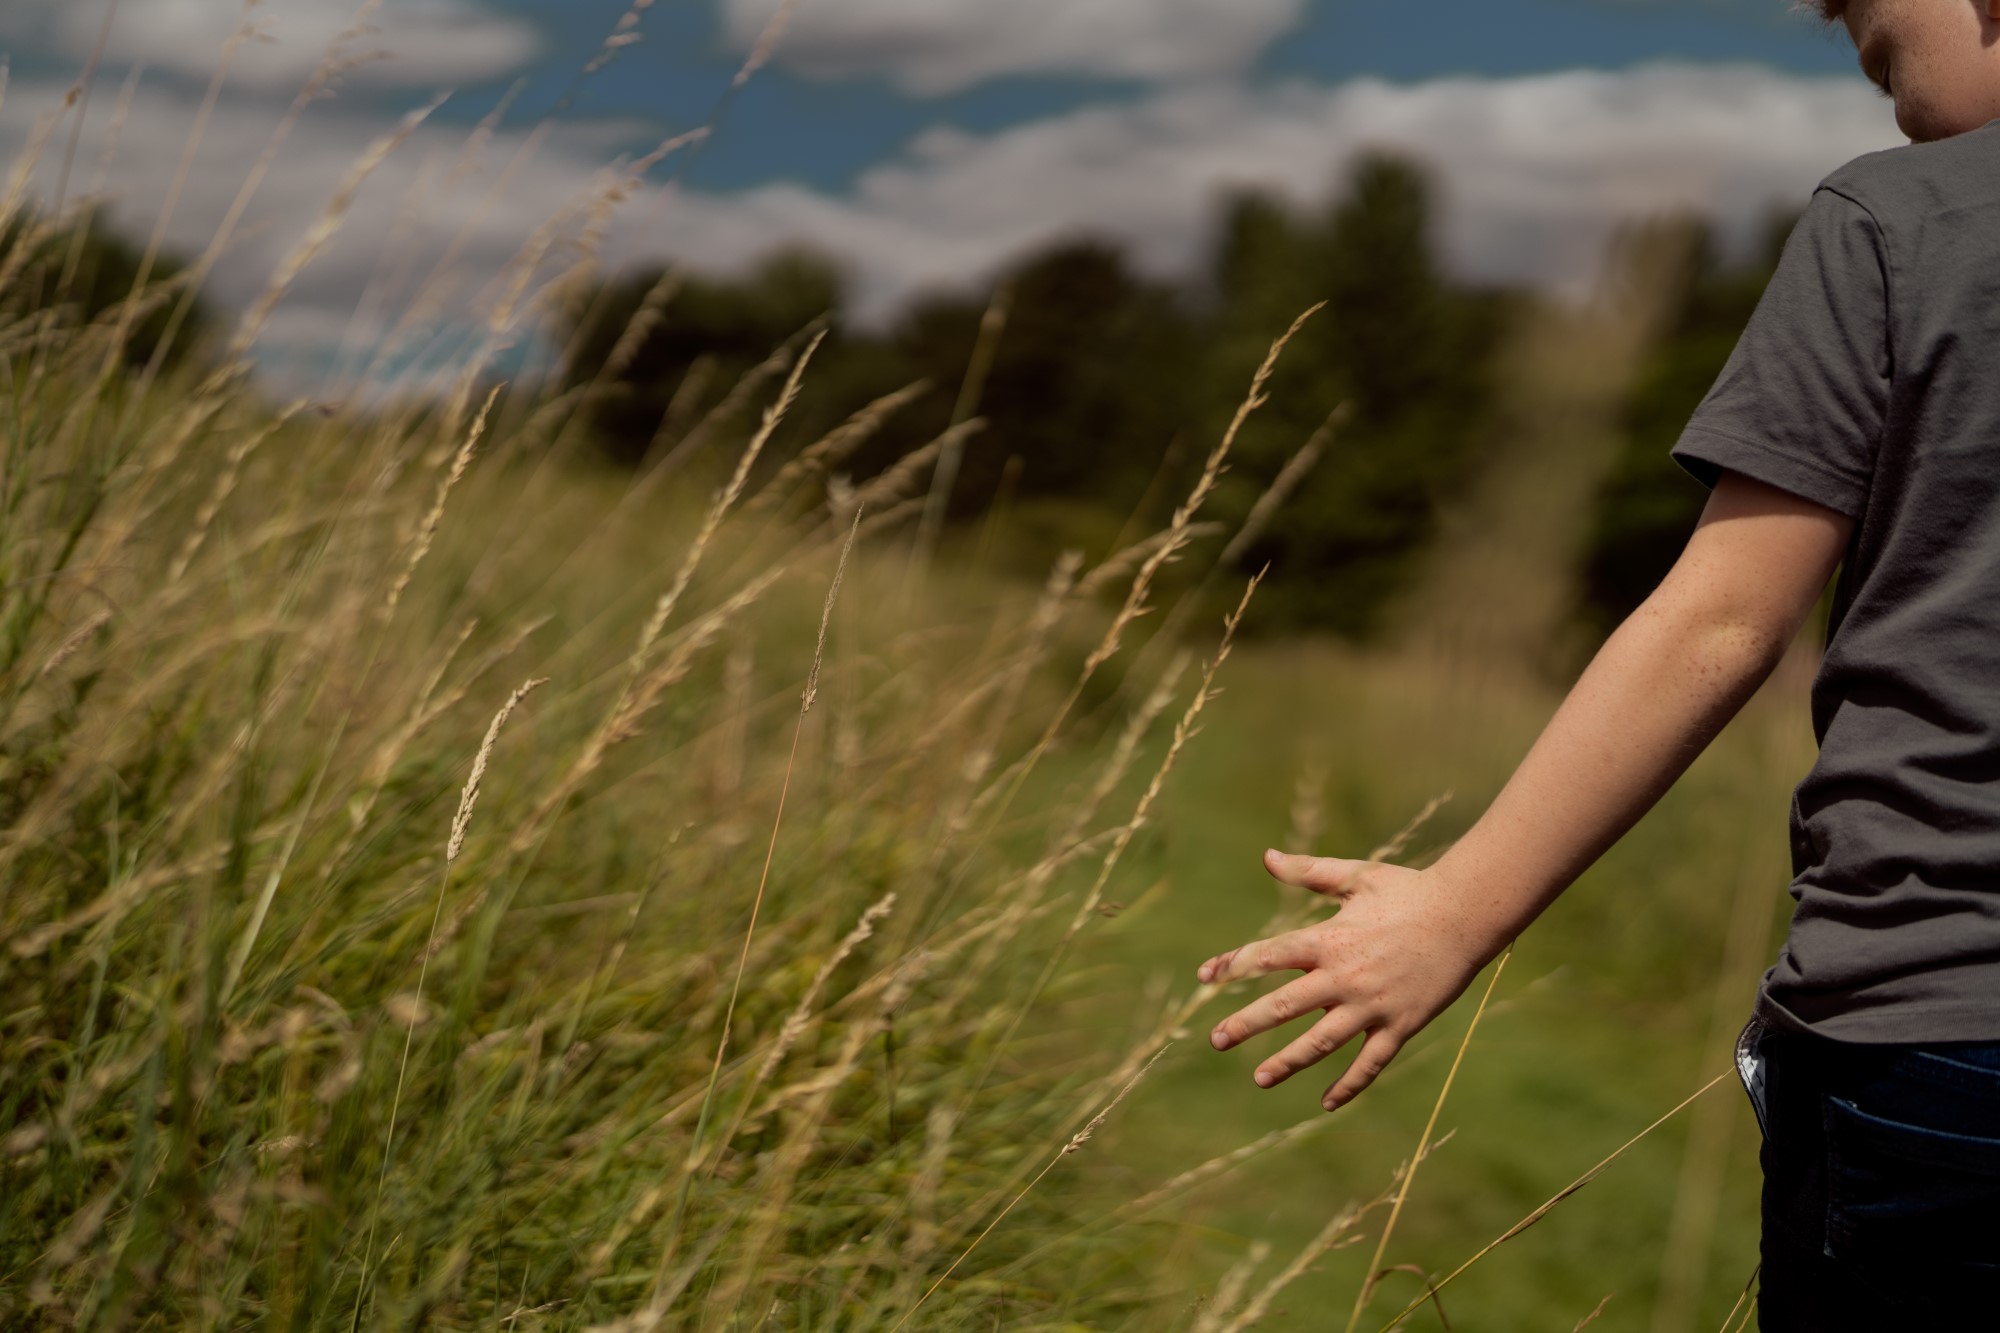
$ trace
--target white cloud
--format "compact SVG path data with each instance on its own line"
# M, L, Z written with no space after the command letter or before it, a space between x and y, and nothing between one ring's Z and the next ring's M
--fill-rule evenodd
M524 253L538 282L574 259L582 209L617 176L606 172L603 145L612 136L631 141L638 127L602 124L557 130L543 137L507 131L476 141L465 129L432 121L415 130L365 178L330 240L299 273L256 346L267 366L359 368L373 357L384 333L415 305L413 337L386 359L398 367L422 360L423 343L441 331L461 341L507 293ZM396 122L336 103L309 110L276 153L206 283L212 303L231 317L252 308L327 209L348 173ZM118 114L114 87L98 90L69 187L69 198L94 197L106 203L115 228L140 239L150 232L167 199L196 118L199 97L186 91L141 85L128 114ZM166 222L168 250L191 260L209 248L254 166L269 150L279 115L268 102L223 99L208 123L178 206ZM0 176L38 136L37 122L62 107L66 83L16 81L0 112ZM62 136L57 134L32 168L31 187L44 196L60 166ZM568 212L569 221L540 236L537 229Z
M776 59L807 76L832 79L881 74L906 91L926 95L956 91L998 75L1052 73L1168 80L1239 73L1271 42L1298 23L1306 0L834 0L818 3L807 0L789 20ZM780 0L722 0L725 36L739 49L748 51L780 6Z
M541 39L531 24L495 13L472 0L385 0L366 25L356 32L361 0L264 0L248 12L235 0L125 0L115 15L105 53L113 62L143 64L204 80L211 75L227 42L247 22L252 38L239 44L229 71L233 87L292 91L312 73L330 48L344 40L351 55L370 57L345 77L379 85L458 86L518 71L541 50ZM0 10L0 39L48 46L79 62L93 51L109 0L7 0Z
M741 261L785 239L804 238L850 260L867 310L881 311L919 286L975 282L1008 254L1062 234L1087 230L1123 239L1155 271L1185 270L1208 242L1218 192L1253 185L1303 201L1320 200L1355 153L1374 146L1406 150L1434 166L1443 198L1438 240L1451 267L1470 278L1575 287L1590 279L1603 238L1622 218L1668 209L1699 208L1740 233L1758 224L1773 206L1801 206L1819 178L1855 155L1901 142L1881 101L1858 79L1800 79L1752 66L1660 65L1626 73L1578 72L1512 79L1453 79L1400 86L1369 80L1332 87L1298 84L1265 90L1212 87L1167 90L1135 103L1093 107L982 137L937 129L917 138L899 158L865 173L851 197L836 198L785 184L724 199L684 198L654 225L662 243L703 262Z
M1431 162L1440 183L1439 243L1451 268L1469 277L1575 287L1589 279L1608 231L1630 215L1691 206L1745 231L1774 206L1800 206L1817 180L1853 155L1899 142L1884 104L1858 79L1803 80L1758 68L1665 65L1626 73L1578 72L1518 79L1170 89L1128 104L1094 107L981 136L939 129L921 135L842 196L785 183L724 195L641 186L606 224L605 257L615 265L669 254L712 269L744 266L781 243L810 242L849 265L861 313L878 317L922 287L975 285L1022 248L1082 230L1121 239L1153 271L1186 270L1208 246L1218 193L1255 185L1304 201L1322 199L1355 152L1378 145L1405 149ZM264 336L267 349L285 343L292 364L368 347L450 252L449 272L425 325L463 327L475 320L503 270L551 216L602 186L603 146L618 128L599 124L556 132L533 153L523 134L504 131L469 159L463 128L425 125L368 180L332 245L306 270ZM385 124L334 104L308 116L281 155L210 284L220 305L246 308L324 208L341 177ZM151 222L172 179L195 108L188 93L142 87L108 173L118 217L132 230ZM205 247L271 132L270 108L223 101L167 237L182 254ZM60 104L63 84L17 85L0 108L0 166L21 149L34 116ZM95 100L72 191L90 188L112 95ZM574 252L558 247L541 266L544 273Z

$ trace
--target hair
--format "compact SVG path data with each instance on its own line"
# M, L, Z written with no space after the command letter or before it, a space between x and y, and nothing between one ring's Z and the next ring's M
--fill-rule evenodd
M1849 0L1795 0L1794 8L1816 15L1821 21L1829 25L1840 22L1849 6Z

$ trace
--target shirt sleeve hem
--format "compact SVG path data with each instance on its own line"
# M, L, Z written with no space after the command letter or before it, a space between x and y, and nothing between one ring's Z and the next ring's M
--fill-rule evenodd
M1865 485L1818 462L1795 455L1767 442L1751 442L1706 427L1690 426L1671 450L1673 459L1706 487L1713 488L1723 470L1734 471L1836 511L1850 518L1858 518L1866 498Z

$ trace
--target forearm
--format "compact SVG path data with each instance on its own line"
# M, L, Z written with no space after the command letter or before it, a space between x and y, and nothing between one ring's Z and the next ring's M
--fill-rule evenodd
M1488 811L1432 868L1462 910L1461 927L1477 936L1488 955L1498 952L1655 803L1765 679L1795 632L1796 625L1738 618L1669 581L1607 640Z
M1295 968L1305 973L1224 1019L1210 1039L1223 1050L1312 1010L1325 1011L1322 1020L1257 1068L1259 1086L1272 1086L1365 1032L1364 1049L1322 1101L1331 1110L1364 1089L1406 1040L1458 998L1474 975L1657 800L1772 670L1825 586L1853 531L1851 518L1734 472L1720 477L1693 536L1665 582L1602 648L1489 810L1435 865L1424 871L1367 861L1266 852L1265 867L1275 878L1339 900L1340 910L1324 921L1215 955L1197 969L1202 982L1213 985Z

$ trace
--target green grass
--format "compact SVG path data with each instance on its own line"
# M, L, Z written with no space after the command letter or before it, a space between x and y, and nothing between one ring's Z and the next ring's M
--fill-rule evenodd
M1521 939L1440 1121L1456 1134L1420 1175L1388 1260L1446 1273L1728 1065L1727 1052L1784 916L1784 800L1810 746L1797 672L1774 682L1661 805ZM1098 1002L1119 1016L1151 984L1184 991L1201 958L1256 936L1282 901L1256 859L1264 845L1287 846L1300 773L1318 793L1324 827L1309 850L1363 856L1435 793L1455 792L1418 844L1434 847L1479 810L1557 700L1554 691L1499 676L1453 695L1450 665L1299 643L1244 652L1204 740L1203 759L1179 776L1132 883L1165 877L1170 891L1107 927L1098 962L1111 971ZM1304 1120L1329 1122L1160 1215L1151 1226L1163 1242L1193 1219L1205 1229L1199 1243L1182 1242L1190 1299L1254 1239L1276 1246L1266 1272L1304 1245L1341 1203L1373 1195L1411 1150L1472 1007L1462 1000L1356 1104L1327 1118L1316 1098L1336 1070L1313 1071L1274 1091L1256 1090L1248 1074L1276 1034L1222 1056L1206 1049L1207 1027L1258 989L1249 985L1203 1012L1114 1142L1120 1169L1138 1194L1178 1167ZM1445 1311L1471 1328L1538 1329L1581 1318L1612 1293L1598 1328L1650 1328L1677 1206L1694 1261L1679 1282L1695 1328L1719 1327L1756 1263L1756 1128L1733 1078L1444 1293ZM1371 1246L1338 1253L1288 1292L1291 1327L1343 1322ZM1423 1290L1412 1275L1385 1282L1371 1329ZM1690 1129L1707 1116L1697 1159L1690 1161ZM1409 1326L1437 1327L1427 1312Z
M1194 585L1217 540L1189 546L1170 586L1136 558L1086 596L1052 550L1053 591L987 572L971 546L930 570L909 559L921 467L865 492L857 554L840 565L853 511L839 488L754 468L731 490L748 423L714 422L708 454L661 486L595 471L582 461L589 392L507 403L472 455L479 364L443 406L274 414L235 370L134 380L117 367L117 326L51 313L7 327L0 402L0 1320L21 1326L861 1329L1220 1328L1347 1202L1376 1195L1413 1150L1470 1010L1455 1008L1364 1099L1297 1141L1139 1215L1126 1208L1181 1172L1319 1113L1312 1078L1266 1094L1248 1082L1254 1053L1207 1050L1220 999L1172 1032L1199 959L1255 935L1285 902L1255 863L1268 843L1359 855L1451 790L1411 853L1431 852L1473 818L1556 702L1549 682L1488 649L1241 644L1206 695L1198 662L1148 705L1172 647L1214 661L1222 615L1203 600L1151 642L1118 610ZM1386 1262L1449 1271L1719 1070L1782 910L1784 793L1810 748L1794 669L1520 945L1470 1050ZM1568 1327L1612 1293L1600 1328L1715 1327L1749 1273L1755 1173L1746 1118L1727 1084L1445 1291L1455 1322L1486 1329ZM1379 1214L1275 1297L1267 1325L1336 1327L1359 1288ZM1422 1290L1415 1274L1390 1272L1363 1328ZM492 733L501 705L528 680L543 683Z

